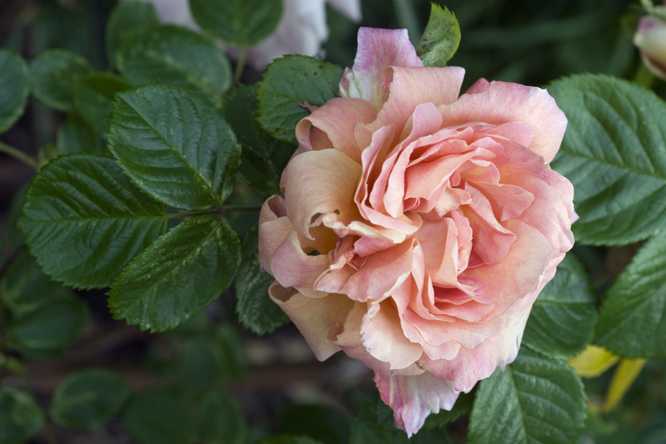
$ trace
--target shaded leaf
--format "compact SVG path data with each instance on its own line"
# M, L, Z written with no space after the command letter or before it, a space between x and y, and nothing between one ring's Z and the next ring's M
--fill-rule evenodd
M109 148L130 178L146 193L172 207L191 210L211 208L220 204L230 194L235 182L235 174L240 161L240 149L230 128L211 103L184 88L170 85L153 85L118 94L110 123Z
M205 307L216 298L230 285L236 274L240 260L240 244L237 235L225 220L212 216L200 216L182 223L160 238L129 264L117 278L109 293L109 306L116 319L125 319L128 324L137 325L152 331L162 331L173 327Z
M568 254L558 266L555 276L543 289L534 304L524 332L523 343L533 349L554 358L568 359L580 353L591 342L597 317L596 299L593 294L591 284L583 267L574 255Z
M257 89L256 85L249 86L240 85L225 98L223 115L233 130L242 148L241 161L239 172L250 187L261 196L267 196L280 193L279 184L282 171L294 152L294 146L269 136L261 127L257 121L258 109Z
M596 331L596 343L622 356L630 358L647 358L666 357L666 241L663 236L656 236L642 247L609 290L606 298L602 304Z
M22 443L36 435L43 426L44 420L41 410L32 397L25 392L10 388L0 388L0 443L7 444L17 444Z
M28 67L23 59L18 55L6 49L0 49L0 85L3 85L0 89L0 133L4 132L12 126L19 118L22 115L26 105L29 92L30 79Z
M88 312L87 305L82 301L72 297L56 299L21 317L9 324L9 333L11 342L21 350L21 352L35 358L47 357L64 352L68 344L80 335L88 320ZM39 352L52 352L43 354Z
M88 369L73 373L58 384L53 393L53 398L49 413L56 423L64 427L87 429L97 428L105 424L120 411L129 398L131 391L129 383L119 374L104 369Z
M240 407L233 397L224 391L220 390L215 390L207 393L198 405L198 414L196 419L198 434L201 438L204 444L243 444L246 442L247 430L246 422Z
M121 73L133 83L138 85L158 82L169 83L191 88L217 103L221 98L221 94L231 86L231 68L228 60L222 51L209 39L191 30L171 25L161 25L138 28L126 36L115 54L116 64Z
M190 0L190 7L194 18L200 27L213 36L232 46L243 47L248 47L256 44L268 37L276 28L281 18L283 7L283 0Z
M56 141L58 153L62 155L67 154L85 153L90 154L98 154L100 150L99 147L99 140L92 128L76 113L69 113L66 120L59 128Z
M110 118L113 107L112 102L116 93L128 90L131 86L122 78L113 74L107 73L92 73L81 76L75 86L74 91L74 98L75 106L78 112L86 122L97 134L102 135L106 134L108 130L107 120Z
M516 360L503 371L498 369L488 378L480 382L471 416L468 439L469 444L503 443L512 444L530 443L571 444L576 443L583 427L585 416L585 395L581 381L572 368L564 361L552 359L531 351L526 348L522 348Z
M165 393L153 392L142 394L132 397L128 405L123 411L121 418L122 424L130 436L139 444L188 444L194 442L196 430L194 420L184 405L175 398Z
M258 253L258 233L257 224L247 233L242 246L242 259L236 282L236 292L237 302L236 309L240 322L247 328L260 335L268 333L289 322L288 316L268 297L268 288L275 279L260 268Z
M574 198L575 207L580 219L572 227L577 242L598 245L622 245L650 237L666 226L666 127L662 124L666 119L666 103L650 91L630 82L609 76L584 74L568 77L552 83L547 89L569 120L562 147L551 166L570 180L576 190Z
M9 309L14 317L18 318L43 306L54 300L71 297L71 293L59 283L52 281L42 271L34 259L28 252L24 251L9 266L0 281L0 298L5 306Z
M107 22L105 42L106 41L107 55L110 60L114 59L116 51L125 37L135 30L144 27L160 24L152 3L133 1L123 1L116 4L111 13Z
M19 220L19 226L32 253L47 274L68 285L81 288L101 288L109 285L112 280L132 258L155 240L167 228L164 207L146 196L130 182L113 160L95 156L79 154L60 157L48 163L33 180L27 192L22 216Z
M307 103L312 106L321 106L337 94L339 81L342 75L342 69L338 66L309 57L297 55L288 55L283 58L275 60L269 67L262 80L259 84L258 95L260 112L258 120L262 126L271 136L296 145L294 130L297 123L310 113L302 105Z
M63 111L70 111L74 109L74 86L81 75L92 72L92 68L85 59L68 51L57 49L51 49L43 52L34 59L30 66L30 75L33 94L41 101L50 107Z

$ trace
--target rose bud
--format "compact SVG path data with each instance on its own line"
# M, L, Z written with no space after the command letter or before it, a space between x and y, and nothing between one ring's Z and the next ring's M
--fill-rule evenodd
M653 15L649 15L641 18L636 32L633 39L634 44L640 51L640 56L645 66L656 76L662 79L666 80L666 21ZM660 13L666 15L666 6L659 6L654 9Z

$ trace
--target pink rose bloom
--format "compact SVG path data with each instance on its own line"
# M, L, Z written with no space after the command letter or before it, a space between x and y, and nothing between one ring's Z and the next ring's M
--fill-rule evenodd
M640 56L645 66L656 76L662 79L666 80L666 21L654 16L648 15L641 19L633 39L634 44L640 51ZM660 13L666 15L666 6L659 6L654 9Z
M479 80L465 93L459 96L464 70L458 67L424 68L408 38L406 30L360 29L354 69L346 70L341 82L341 98L332 99L296 125L299 147L284 171L281 186L285 197L273 196L263 204L259 224L259 251L262 267L276 278L269 295L291 318L321 361L340 350L372 368L382 399L394 410L396 425L411 435L420 429L429 413L452 408L460 392L469 392L477 382L515 360L532 304L572 244L573 188L569 181L548 167L559 147L566 127L566 118L545 90L516 84Z
M275 30L267 39L252 47L248 51L247 60L256 70L263 70L268 63L287 54L301 54L313 57L319 55L322 43L328 39L328 28L326 22L326 1L352 21L357 22L361 20L361 9L360 0L283 0L283 12L280 22ZM161 22L179 25L195 30L199 30L189 8L189 0L140 0L145 2L152 3Z

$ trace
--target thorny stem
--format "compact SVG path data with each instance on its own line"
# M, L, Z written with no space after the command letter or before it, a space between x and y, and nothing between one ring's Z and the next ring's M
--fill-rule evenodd
M6 144L0 142L0 152L3 152L12 156L18 160L29 166L33 168L37 171L39 170L39 166L37 161L31 157L16 148Z

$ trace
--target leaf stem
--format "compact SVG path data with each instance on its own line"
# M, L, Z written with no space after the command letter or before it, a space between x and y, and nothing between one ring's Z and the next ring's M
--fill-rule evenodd
M39 170L39 166L37 161L31 157L16 148L13 147L2 142L0 142L0 152L3 152L12 156L18 160L29 166L33 168L37 171Z
M247 56L247 51L248 51L247 47L240 47L236 66L234 74L233 84L238 84L240 80L246 62Z

